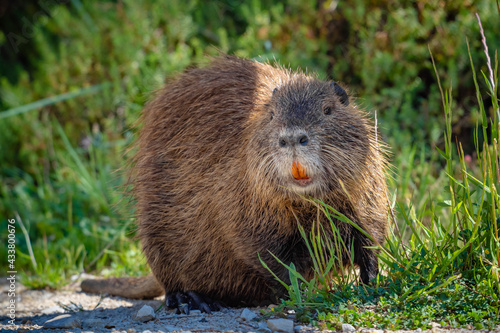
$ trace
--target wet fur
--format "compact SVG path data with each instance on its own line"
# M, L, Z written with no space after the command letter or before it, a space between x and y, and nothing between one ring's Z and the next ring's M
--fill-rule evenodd
M168 84L145 108L132 171L132 179L137 207L138 233L146 257L155 277L167 293L192 290L231 305L255 304L270 301L283 291L259 261L258 254L280 278L287 280L288 273L269 253L273 253L286 263L293 262L305 276L312 276L311 260L297 227L297 219L309 231L315 219L325 220L314 205L302 199L299 194L315 197L334 207L370 232L379 243L383 243L387 228L387 211L385 175L385 161L374 138L375 131L365 114L352 104L343 104L329 82L322 82L313 77L258 62L225 56L215 59L208 67L189 70ZM378 270L375 251L363 248L373 244L348 224L337 222L346 244L354 244L356 262L360 267L363 280L372 279ZM314 186L305 190L291 181L291 163L296 158L314 179ZM309 138L309 145L283 149L278 144L280 136L293 138L305 132ZM325 115L322 110L327 106L332 108L331 115ZM341 182L349 194L342 189Z

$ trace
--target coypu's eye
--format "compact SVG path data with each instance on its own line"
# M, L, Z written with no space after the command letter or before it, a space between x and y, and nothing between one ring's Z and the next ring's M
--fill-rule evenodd
M274 116L274 113L272 112L271 111L270 120L273 120Z
M325 107L323 110L324 114L326 115L330 115L332 111L331 107Z

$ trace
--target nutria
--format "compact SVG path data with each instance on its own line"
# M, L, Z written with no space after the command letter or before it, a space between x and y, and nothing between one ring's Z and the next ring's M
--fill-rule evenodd
M217 57L208 67L188 70L172 81L148 104L143 113L132 174L133 191L137 204L138 233L146 258L156 280L148 278L155 294L166 293L167 305L174 307L186 302L207 311L218 301L234 306L269 302L284 291L259 260L259 256L279 278L288 282L288 271L270 255L275 255L285 263L292 262L305 277L312 277L312 261L298 228L298 222L308 231L316 220L326 226L327 220L306 197L317 198L344 214L373 236L377 243L383 243L387 230L387 208L385 174L385 159L376 138L376 130L363 111L351 103L345 90L334 82L325 82L306 74L254 61L228 56ZM379 273L376 250L365 248L375 244L349 224L335 220L346 245L354 250L354 262L359 268L362 282L367 283ZM127 297L127 290L123 286L118 287Z

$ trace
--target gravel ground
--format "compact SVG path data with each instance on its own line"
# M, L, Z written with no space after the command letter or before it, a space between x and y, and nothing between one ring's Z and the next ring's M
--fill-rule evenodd
M282 325L282 332L322 332L316 329L293 322L294 317L291 313L288 318L275 321L260 320L260 308L241 309L229 308L210 314L205 314L198 311L193 311L188 315L178 315L162 308L154 313L154 318L148 317L148 304L153 309L158 309L162 303L162 299L148 300L130 300L117 297L102 297L81 292L78 281L59 291L39 290L29 290L18 284L16 288L16 318L15 325L9 325L9 302L7 277L0 279L0 332L122 332L131 333L142 332L146 333L163 332L272 332L281 328L275 328L274 324ZM425 333L470 332L488 332L487 330L479 331L460 329L443 329L436 327L429 331L412 331ZM383 330L357 328L356 332L369 333L384 333ZM354 332L352 327L345 326L343 332ZM144 317L138 319L138 312L146 312ZM494 331L490 332L500 333L500 326Z

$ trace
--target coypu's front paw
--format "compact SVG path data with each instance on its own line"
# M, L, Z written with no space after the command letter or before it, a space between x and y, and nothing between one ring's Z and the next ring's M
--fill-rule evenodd
M220 303L198 293L194 291L187 291L185 292L175 292L167 293L165 298L166 306L170 309L177 309L177 312L187 314L192 310L200 310L201 312L210 313L213 311L220 311L223 307Z

